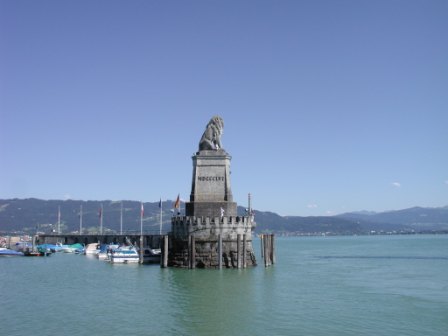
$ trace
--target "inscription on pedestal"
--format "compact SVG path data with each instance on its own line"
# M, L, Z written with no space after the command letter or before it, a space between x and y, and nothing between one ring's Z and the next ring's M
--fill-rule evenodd
M223 176L198 176L198 181L224 181L225 179L225 177Z

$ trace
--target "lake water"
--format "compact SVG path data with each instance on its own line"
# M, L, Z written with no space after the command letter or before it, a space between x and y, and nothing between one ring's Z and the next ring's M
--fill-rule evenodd
M448 235L414 235L409 236L310 237L304 238L276 238L277 265L265 268L260 257L258 239L255 244L259 266L250 269L238 270L231 269L209 270L162 269L156 265L113 265L87 256L59 253L46 258L0 257L0 334L9 336L38 335L308 335L376 335L439 336L448 334Z

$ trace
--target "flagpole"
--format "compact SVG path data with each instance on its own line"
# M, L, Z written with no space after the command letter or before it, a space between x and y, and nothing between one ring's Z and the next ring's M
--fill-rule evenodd
M143 209L143 204L141 201L141 211L140 226L140 233L142 237L143 234L143 215L144 207Z
M140 225L140 241L139 258L139 263L142 264L143 262L143 219L144 209L143 202L141 202L141 208Z
M122 226L123 228L123 202L121 202L120 220L120 235L124 234L123 233Z
M104 234L103 233L103 205L101 202L101 206L100 221L100 235Z
M82 235L82 228L83 212L83 208L81 203L80 208L80 223L79 234Z
M252 194L248 193L248 206L247 210L248 220L248 228L246 228L246 231L252 227L251 212L252 212L251 207L251 195Z
M162 232L162 202L160 197L160 203L159 201L160 207L160 231L159 233L161 236Z
M60 218L61 220L60 206L58 206L58 224L57 222L58 226L57 224L58 228L58 234L61 234L60 227Z
M252 194L248 193L248 213L250 221L249 223L251 224L251 217L252 213L251 204L251 195Z

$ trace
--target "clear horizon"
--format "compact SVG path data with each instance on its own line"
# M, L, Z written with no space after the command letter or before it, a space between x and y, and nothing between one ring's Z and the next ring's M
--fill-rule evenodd
M448 131L448 68L447 19L448 1L328 1L174 1L168 2L146 1L7 1L0 1L0 199L16 198L155 201L177 198L188 199L191 189L192 157L207 123L214 114L224 118L223 148L231 155L231 182L234 199L240 206L246 206L248 193L252 194L253 208L277 213L283 216L317 216L364 210L378 212L415 207L445 207L448 202Z

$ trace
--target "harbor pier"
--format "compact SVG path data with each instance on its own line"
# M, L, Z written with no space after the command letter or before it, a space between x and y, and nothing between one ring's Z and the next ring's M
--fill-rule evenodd
M86 245L91 243L110 244L127 244L129 241L137 247L140 242L141 234L102 234L104 235L96 234L39 234L36 240L37 244L55 244L59 243L68 245L78 243ZM153 248L160 248L163 235L155 234L143 234L143 245Z

